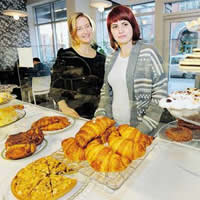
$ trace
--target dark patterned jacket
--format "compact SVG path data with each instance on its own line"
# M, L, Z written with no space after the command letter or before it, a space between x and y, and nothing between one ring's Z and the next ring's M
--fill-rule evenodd
M100 90L102 86L103 82L104 74L104 70L105 56L97 52L96 57L94 58L89 58L80 56L72 47L67 49L60 49L58 52L56 61L53 67L52 84L52 88L60 89L59 95L57 96L57 100L65 99L68 104L78 112L80 116L88 118L92 118L95 110L97 107L99 100Z

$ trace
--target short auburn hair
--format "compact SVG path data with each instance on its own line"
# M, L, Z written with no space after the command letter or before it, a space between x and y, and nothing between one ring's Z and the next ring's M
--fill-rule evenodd
M87 15L81 12L76 12L78 13L73 13L68 20L68 26L72 42L72 46L75 46L80 45L80 42L78 38L76 32L77 34L77 30L76 23L78 18L81 17L86 17L84 18L88 19L89 23L92 28L93 32L94 30L94 23L92 19Z
M107 20L107 27L109 35L111 47L116 50L119 48L119 47L116 41L115 41L111 32L111 24L120 20L127 20L131 25L133 30L133 34L132 41L135 41L140 40L140 30L138 24L134 15L131 9L125 6L121 5L120 5L113 8L108 15Z

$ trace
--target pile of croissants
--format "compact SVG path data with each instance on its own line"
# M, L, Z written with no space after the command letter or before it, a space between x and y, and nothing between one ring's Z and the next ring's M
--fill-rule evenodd
M71 137L66 139L62 141L61 145L64 152L65 157L70 160L76 162L87 160L92 168L96 171L101 172L118 172L123 170L127 168L131 161L143 156L146 151L146 147L152 143L153 137L143 134L137 129L126 124L121 125L117 127L115 125L115 121L107 117L104 117L91 120L85 123L76 134L75 138Z

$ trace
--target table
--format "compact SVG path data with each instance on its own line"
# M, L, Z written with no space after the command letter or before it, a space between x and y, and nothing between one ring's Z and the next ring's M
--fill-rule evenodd
M157 143L152 151L136 170L122 186L119 190L113 191L104 186L92 181L88 185L82 193L74 199L77 200L130 200L134 199L137 200L178 200L199 199L200 193L199 185L200 187L200 160L199 151L194 149L166 142L158 138L153 141ZM65 138L73 136L85 122L83 118L79 120L76 120L74 126L70 129L64 132L54 135L46 136L48 143L47 147L38 154L24 159L14 161L10 160L5 160L0 156L0 199L4 200L8 200L8 192L10 188L10 182L17 172L20 169L24 167L29 163L42 157L52 153L61 148L60 142ZM18 130L27 128L27 123L34 119L35 116L39 117L48 114L55 114L56 111L51 110L41 107L23 102L27 113L25 117L9 127L9 130ZM0 143L0 152L4 147L4 139ZM19 100L15 100L11 103L21 103Z

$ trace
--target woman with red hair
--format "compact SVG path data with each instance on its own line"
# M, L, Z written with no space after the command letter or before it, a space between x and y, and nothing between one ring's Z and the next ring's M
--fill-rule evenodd
M158 125L162 111L162 109L157 105L160 99L167 96L167 80L162 67L162 59L155 49L150 45L144 44L140 38L140 30L133 13L128 7L120 5L113 8L109 14L107 20L107 27L110 39L111 46L115 51L112 55L107 57L105 69L104 82L101 92L101 99L98 108L95 113L95 117L105 115L114 119L119 124L129 124L138 128L142 132L148 134Z

